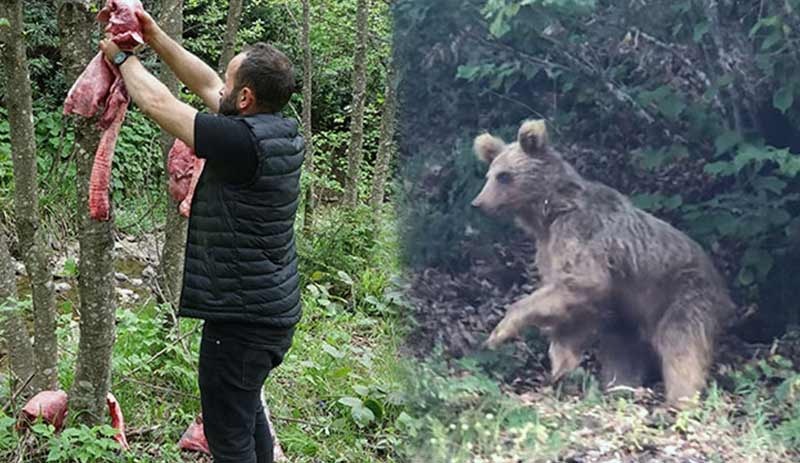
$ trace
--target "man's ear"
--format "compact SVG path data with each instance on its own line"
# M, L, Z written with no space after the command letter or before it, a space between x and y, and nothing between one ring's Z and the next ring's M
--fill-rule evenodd
M239 108L240 112L247 108L255 108L256 104L255 93L248 87L246 86L242 88L237 96L236 106Z
M480 160L490 165L498 155L502 152L506 145L504 141L487 133L484 133L475 138L474 143L474 150L479 160Z
M546 124L544 120L528 120L523 123L518 132L518 141L520 146L527 155L535 155L541 153L548 144L549 140Z

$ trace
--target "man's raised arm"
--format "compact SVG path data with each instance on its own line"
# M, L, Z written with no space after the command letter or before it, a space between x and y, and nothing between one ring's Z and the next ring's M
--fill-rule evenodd
M219 106L220 91L223 87L224 83L216 72L199 58L184 48L169 36L158 26L150 15L142 10L135 13L141 24L145 41L151 46L177 77L182 82L194 93L200 97L212 112L218 112Z

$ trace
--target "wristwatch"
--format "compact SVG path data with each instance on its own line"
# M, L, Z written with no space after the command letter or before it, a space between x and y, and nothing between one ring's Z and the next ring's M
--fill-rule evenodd
M132 52L124 51L120 51L114 55L112 60L114 64L118 67L129 57L133 55L133 53Z

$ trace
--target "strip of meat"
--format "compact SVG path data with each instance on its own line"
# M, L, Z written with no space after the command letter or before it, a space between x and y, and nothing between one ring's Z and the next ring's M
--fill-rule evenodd
M64 104L64 114L77 114L87 118L95 116L103 105L103 112L96 125L104 132L96 152L90 181L89 208L91 217L96 220L103 221L110 219L110 204L108 193L110 185L111 165L117 138L130 100L118 69L107 61L100 51L89 64L70 89ZM123 50L129 51L144 43L141 27L135 15L137 9L144 10L140 0L108 0L97 16L98 21L106 24L105 31L112 35L112 40Z
M103 133L96 152L91 174L89 188L89 201L91 218L98 221L106 221L110 219L110 207L109 192L112 162L117 138L126 114L129 99L121 78L115 82L116 89L112 87L111 97L108 102L108 109L104 115L113 115L113 119Z
M62 430L68 411L69 402L67 393L63 390L49 391L41 391L27 402L20 413L20 420L17 426L18 431L36 422L40 418L45 422L52 425L58 433ZM123 414L120 405L112 393L108 392L106 400L112 427L119 431L114 437L123 449L128 450L129 446L125 434L125 427Z
M111 426L119 431L114 437L114 438L124 450L129 450L129 445L126 438L125 431L125 426L124 419L120 405L112 393L110 391L107 395L107 403L109 414L111 418Z
M184 200L188 193L190 185L190 181L194 166L194 156L191 149L179 139L175 139L174 143L168 154L168 162L167 166L169 178L169 190L171 195L174 200L179 202Z
M135 13L136 9L144 10L140 0L108 0L105 6L97 15L97 20L102 23L106 23L105 32L113 34L114 41L122 50L131 50L144 43L141 26L136 18Z

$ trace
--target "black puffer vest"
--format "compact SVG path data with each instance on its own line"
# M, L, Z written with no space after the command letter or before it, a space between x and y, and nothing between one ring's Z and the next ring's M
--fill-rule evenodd
M304 140L299 134L297 122L271 113L240 117L248 124L258 149L259 162L253 180L243 185L225 184L208 169L204 170L198 182L191 208L179 315L213 321L245 322L280 327L291 327L299 321L301 313L298 266L294 237L294 220L299 201L301 168L304 156Z

